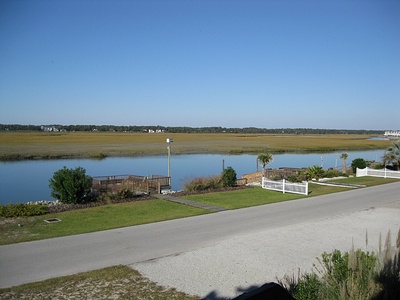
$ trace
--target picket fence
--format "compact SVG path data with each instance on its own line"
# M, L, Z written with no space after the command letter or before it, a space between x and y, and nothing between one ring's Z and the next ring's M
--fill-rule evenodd
M294 183L286 181L285 179L277 181L268 180L267 178L263 177L262 180L262 188L270 190L281 191L279 192L287 193L285 192L292 193L308 195L308 182L298 183Z
M394 171L387 169L380 170L372 169L367 167L363 169L361 169L357 168L356 173L356 177L369 176L377 177L392 178L400 179L400 171Z

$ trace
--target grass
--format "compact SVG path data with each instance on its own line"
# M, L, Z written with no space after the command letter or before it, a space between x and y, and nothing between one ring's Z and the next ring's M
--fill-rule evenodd
M10 288L0 289L0 298L3 299L100 299L158 299L194 300L199 298L179 292L174 289L162 287L142 276L136 271L124 266L114 266L108 268L66 276L60 277L39 282L26 284Z
M125 133L81 132L53 133L34 132L0 132L0 160L73 157L83 157L102 158L108 156L131 156L164 154L167 134ZM299 152L340 151L382 149L388 148L390 141L380 140L368 140L369 135L301 135L241 134L225 133L209 134L195 134L173 133L174 142L172 147L174 154L211 153L228 153L232 154L270 152L274 153L281 152Z
M275 191L267 190L257 187L236 191L231 191L215 193L210 193L185 196L186 199L222 207L229 209L236 209L260 205L262 205L287 201L326 194L348 190L348 188L325 186L310 183L309 188L310 192L309 196L287 193L283 194Z
M157 199L106 205L102 206L39 216L31 217L7 218L0 218L0 245L43 239L71 235L93 232L162 221L198 215L208 213L208 211L202 209L186 206L163 200ZM57 218L62 220L61 222L49 223L44 222L44 219ZM17 225L22 223L23 227Z
M309 182L309 196L286 193L285 194L274 191L267 190L257 187L242 190L199 194L185 196L186 199L208 204L223 207L227 209L236 209L259 205L262 205L310 197L350 190L351 188L332 186L328 186L316 184ZM371 186L394 182L398 182L400 180L394 179L371 177L354 177L334 180L331 181L333 182L364 185Z

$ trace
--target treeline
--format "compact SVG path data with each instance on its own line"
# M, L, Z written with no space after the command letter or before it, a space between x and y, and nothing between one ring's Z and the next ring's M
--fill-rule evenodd
M30 125L8 124L0 124L0 131L65 131L70 132L79 131L118 132L155 132L178 133L248 133L283 134L355 134L378 135L385 133L381 130L356 130L334 129L293 128L277 128L273 129L252 127L238 128L214 127L181 127L155 126L125 126L103 125L59 125L55 124L47 125Z

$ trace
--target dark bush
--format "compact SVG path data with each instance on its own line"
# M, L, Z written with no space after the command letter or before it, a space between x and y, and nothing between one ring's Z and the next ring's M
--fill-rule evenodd
M223 187L232 187L236 186L237 182L237 176L236 172L233 168L229 166L222 172L221 179Z
M19 203L17 204L9 204L4 206L0 204L0 216L7 217L14 217L29 216L42 215L48 213L49 210L48 206L44 205L36 204L31 204Z
M362 158L357 158L353 160L351 164L352 169L353 173L356 173L356 169L359 168L359 169L363 169L367 167L367 162Z
M348 175L338 170L333 169L329 169L327 170L326 170L323 176L326 178L342 177L345 176L343 177L348 177Z
M51 196L63 203L70 204L80 204L90 202L94 200L93 196L91 195L90 191L92 184L92 178L86 175L86 170L80 167L73 169L67 169L64 165L64 168L59 170L55 172L53 176L49 181L49 185L51 189Z

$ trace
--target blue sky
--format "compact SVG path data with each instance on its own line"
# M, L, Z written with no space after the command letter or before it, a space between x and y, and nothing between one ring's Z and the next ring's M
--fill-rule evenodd
M387 129L399 129L400 87L400 1L237 1L201 0L143 1L105 0L53 1L1 0L0 5L0 124L79 124L150 125L205 127L209 126L279 128Z

